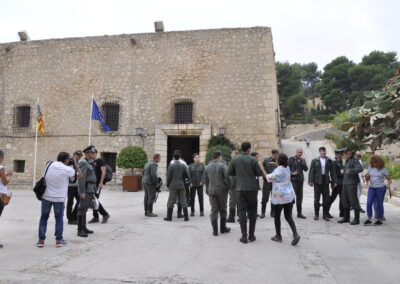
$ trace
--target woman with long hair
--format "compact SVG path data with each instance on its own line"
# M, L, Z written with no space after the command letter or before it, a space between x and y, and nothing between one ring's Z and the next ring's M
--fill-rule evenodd
M4 158L4 151L0 150L0 198L0 215L1 217L4 207L2 199L3 195L8 195L7 185L8 185L11 179L13 172L11 171L6 172L4 166L2 165ZM4 245L0 244L0 248L4 247L2 246Z
M385 179L389 180L388 181L388 185L390 186L391 180L389 173L385 167L385 163L383 159L379 156L376 155L371 157L369 162L370 166L368 169L368 173L365 177L369 186L368 190L367 207L367 213L368 219L364 223L364 225L372 225L372 208L375 201L376 203L376 221L373 225L381 225L384 217L383 214L383 207L384 199L386 192L387 188L385 184Z
M274 205L275 215L275 225L276 235L270 239L277 242L282 242L281 229L281 223L280 218L282 210L284 211L284 215L286 220L291 228L293 235L292 245L296 245L299 241L300 237L297 231L292 215L293 204L294 204L296 197L291 181L291 174L290 170L288 166L288 158L286 154L281 153L278 157L278 166L272 173L267 175L267 180L273 183L271 203Z

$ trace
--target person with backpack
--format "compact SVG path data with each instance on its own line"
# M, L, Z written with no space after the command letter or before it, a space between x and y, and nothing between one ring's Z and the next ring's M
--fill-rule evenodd
M110 179L106 179L107 173L107 168L109 167L102 158L97 158L97 151L96 149L95 156L94 167L97 181L96 182L96 190L95 195L98 200L99 200L100 194L102 189L106 183L106 182L110 181ZM102 223L107 223L107 222L110 217L109 213L108 213L99 201L99 206L98 210L93 210L93 218L87 223L98 223L99 221L99 213L103 216Z
M71 159L69 154L65 152L59 152L56 162L47 162L46 169L44 174L45 186L45 191L41 199L41 214L38 233L39 233L39 239L37 243L37 247L43 247L45 244L47 225L48 220L52 207L54 207L54 213L56 222L55 227L56 246L59 247L66 245L66 242L63 238L63 224L64 202L67 197L69 180L70 177L81 178L82 174L77 164L76 156ZM74 163L74 168L69 167L70 163Z

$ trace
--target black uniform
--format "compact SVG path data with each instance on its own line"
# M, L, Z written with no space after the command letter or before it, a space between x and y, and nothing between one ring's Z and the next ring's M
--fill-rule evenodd
M99 189L100 179L101 181L101 175L102 173L101 168L106 166L104 159L100 158L99 158L94 161L94 167L97 181L96 182L96 190L95 195L97 199L99 199L101 191L101 189ZM92 223L98 221L99 217L99 213L103 216L103 221L107 222L106 221L106 218L107 220L109 215L108 213L99 201L99 206L98 210L93 210L93 219L88 222ZM105 181L102 182L105 184Z
M204 208L203 181L203 176L205 169L205 168L204 164L200 163L193 163L189 165L189 175L191 182L190 194L190 198L191 216L194 216L195 208L195 202L196 192L197 192L199 203L200 211L200 215L203 216L204 214Z
M328 213L330 216L329 211L330 209L337 196L339 196L339 216L343 218L343 207L342 198L341 194L342 194L343 181L344 175L342 174L342 170L344 170L343 162L340 158L336 158L333 160L332 167L332 175L335 177L337 186L332 188L332 192L329 201Z
M265 216L266 207L269 200L269 198L272 192L272 182L268 182L264 176L263 180L262 197L261 206L262 204L261 214L262 212L262 217ZM263 167L267 174L268 174L272 173L277 166L275 165L271 165L270 162L276 162L276 159L271 158L273 157L268 157L267 159L266 157L262 163ZM274 206L271 202L271 217L273 217L274 213Z
M291 174L291 182L293 186L294 190L296 194L296 201L297 213L298 217L303 215L302 214L302 209L303 191L304 175L303 171L308 171L308 168L306 163L304 159L299 159L295 156L289 159L289 168L290 166L291 173L293 173L297 171L299 173L296 175Z

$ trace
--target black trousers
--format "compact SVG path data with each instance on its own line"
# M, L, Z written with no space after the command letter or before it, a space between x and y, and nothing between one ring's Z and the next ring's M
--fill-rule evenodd
M322 204L324 212L324 214L327 214L329 203L330 195L329 188L329 184L325 184L325 178L323 177L322 181L324 182L321 184L314 184L314 205L315 215L319 217L320 200L322 195Z
M94 193L87 193L85 199L80 199L80 201L78 207L78 216L85 216L86 218L86 214L87 210L91 207L91 202L93 199Z
M296 200L297 214L302 214L302 210L303 192L303 181L292 181L292 185L294 189L296 196Z
M342 193L342 185L338 184L335 188L332 189L332 192L329 201L329 210L336 199L337 197L338 195L339 197L339 207L340 217L344 216L343 215L343 210Z
M99 213L103 216L107 216L108 214L108 213L104 208L100 202L100 199L99 202L99 209L97 210L93 210L93 217L98 218L99 218ZM95 195L98 200L99 199L101 191L100 189L97 194L96 192Z
M0 215L1 217L4 207L4 206L0 200Z
M77 220L78 207L79 203L80 200L78 191L78 187L69 186L68 189L68 196L67 200L66 213L68 221L73 221ZM74 204L74 198L76 200L75 207Z
M293 235L297 235L297 230L294 221L292 217L293 202L285 204L275 204L274 206L275 214L274 218L275 224L276 235L281 236L281 222L280 218L282 210L284 211L284 216L290 227L293 233Z
M194 212L195 210L195 205L196 191L197 193L199 204L200 212L204 212L204 201L203 186L198 186L196 187L194 186L190 188L190 202L191 211Z
M239 220L241 228L242 234L243 236L247 236L247 218L249 219L250 225L249 231L249 235L253 235L255 230L255 226L257 217L258 195L258 191L237 191L237 197L239 216Z
M342 193L342 196L343 208L347 210L351 208L355 210L359 210L361 209L357 192L358 190L358 184L347 184L343 185Z

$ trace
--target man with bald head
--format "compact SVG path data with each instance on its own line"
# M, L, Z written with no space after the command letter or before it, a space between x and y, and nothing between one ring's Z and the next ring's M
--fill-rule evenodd
M289 159L289 165L291 172L291 181L296 194L296 198L297 216L298 218L307 219L302 213L303 188L304 178L304 171L309 171L305 160L302 156L303 154L303 150L299 148L296 152L296 155Z

